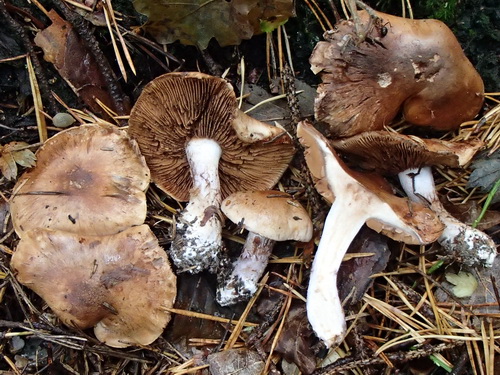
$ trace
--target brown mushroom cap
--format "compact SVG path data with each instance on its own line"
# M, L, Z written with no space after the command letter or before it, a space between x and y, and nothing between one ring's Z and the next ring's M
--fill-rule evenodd
M436 139L424 139L414 136L409 136L393 132L383 131L371 131L355 135L349 138L337 139L330 141L336 150L352 156L357 165L367 170L372 170L379 173L394 175L410 168L418 168L426 166L441 165L452 167L461 167L468 163L476 153L484 144L481 140L475 139L453 142Z
M145 193L150 181L149 169L140 153L136 143L129 138L126 133L111 125L82 125L61 132L48 140L36 153L37 163L35 167L21 176L13 190L14 194L11 204L11 212L14 226L20 238L29 229L42 228L92 235L103 235L116 233L130 226L142 224L146 216L146 202Z
M316 119L329 125L332 134L337 137L346 137L368 130L380 130L392 120L402 107L406 121L416 125L431 126L439 130L449 130L457 128L461 122L474 118L482 106L484 91L482 79L464 54L460 45L451 31L445 24L437 20L413 20L376 12L379 17L369 31L365 41L356 44L353 21L341 21L334 31L325 32L325 41L318 43L310 57L311 69L320 75L323 83L319 85L315 106ZM360 15L366 28L368 23L368 16L363 10Z
M234 192L242 190L260 190L267 189L275 185L287 167L294 153L294 148L290 137L281 129L262 123L260 125L275 129L270 133L275 134L279 129L279 134L271 138L267 136L260 137L248 131L248 124L244 125L246 134L240 137L235 129L234 122L243 116L238 111L236 98L231 86L223 79L200 73L169 73L156 78L145 87L132 110L129 122L129 134L137 140L151 170L153 181L164 191L179 201L189 201L189 192L193 185L185 149L187 142L192 138L209 138L215 140L223 150L219 165L219 173L221 188L221 194L223 198ZM236 126L239 132L244 132L241 127Z
M280 191L266 190L268 191L250 191L233 193L222 202L221 207L222 212L234 223L241 223L244 228L261 236L276 241L294 240L304 242L311 240L313 229L313 225L308 213L299 202L290 195Z
M99 340L113 347L124 347L135 344L146 345L152 342L159 336L170 319L170 314L164 309L172 307L176 294L176 278L172 271L166 254L147 225L140 225L111 236L82 236L65 232L36 229L25 233L12 258L11 265L19 281L41 296L65 324L83 329L95 326L94 331Z
M327 157L332 157L342 170L342 176L339 172L335 177L338 185L346 194L350 195L354 206L361 198L365 199L368 195L374 197L369 199L373 202L378 201L385 202L396 215L400 221L400 225L404 224L409 231L403 231L387 221L372 218L365 221L368 227L395 240L404 242L408 244L417 244L430 243L436 240L443 231L443 226L436 214L431 210L419 203L410 202L408 198L398 197L394 195L390 186L384 178L372 173L361 173L350 169L344 164L331 147L331 143L308 122L302 121L299 125L297 133L301 143L306 149L304 153L308 168L314 181L316 190L329 202L334 202L336 198L334 189L326 174L326 167ZM317 146L319 140L328 145L328 152L332 155L326 155L321 148ZM347 199L345 196L338 199ZM362 208L369 211L368 207ZM335 178L330 175L330 179ZM365 197L355 197L362 195Z

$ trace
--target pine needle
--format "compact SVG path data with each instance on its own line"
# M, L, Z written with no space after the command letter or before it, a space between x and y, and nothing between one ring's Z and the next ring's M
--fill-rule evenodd
M43 105L42 101L39 87L34 69L30 57L26 56L29 79L31 87L32 92L36 118L39 138L40 142L45 142L48 138L47 127L44 115L43 114Z

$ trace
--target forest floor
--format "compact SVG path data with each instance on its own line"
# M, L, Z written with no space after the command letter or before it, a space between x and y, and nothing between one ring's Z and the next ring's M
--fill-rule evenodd
M469 270L479 284L469 297L455 297L449 275L463 271L459 263L444 257L438 244L420 246L397 243L365 227L360 231L340 271L338 285L346 313L348 333L342 345L328 351L316 337L307 321L305 299L311 264L329 206L314 189L306 167L301 147L276 188L293 195L311 214L315 230L313 239L307 243L285 242L277 244L257 293L250 301L223 308L215 302L216 276L204 272L196 275L182 273L177 276L177 296L171 320L161 337L149 345L117 349L101 344L89 329L83 331L63 325L39 296L17 282L9 263L19 241L10 221L9 204L17 178L26 170L21 159L16 171L2 169L0 180L0 333L0 374L260 374L328 374L339 373L372 374L498 374L500 370L500 300L498 275L500 263L496 260L492 268ZM0 1L0 142L4 158L12 156L4 146L23 141L34 153L45 139L44 132L50 137L62 130L55 116L59 113L71 114L74 127L86 123L108 123L126 127L129 113L145 85L159 75L174 71L199 71L218 76L224 75L242 98L242 108L261 121L278 122L293 133L299 119L313 119L316 87L320 80L310 72L308 59L315 44L336 19L329 4L297 3L297 16L275 30L242 41L238 46L221 47L212 39L205 50L176 43L161 46L141 25L144 20L129 3L55 1ZM436 186L448 209L461 220L471 225L485 209L478 227L500 244L500 214L498 204L488 190L466 185L475 168L468 166L462 169L435 167ZM478 156L496 177L500 144L499 93L487 93L484 106L477 118L464 124L456 131L438 135L444 140L481 139L486 145ZM148 205L147 222L164 248L170 246L176 212L183 206L152 184L147 193ZM222 234L230 255L237 256L247 234L228 224ZM49 36L50 52L40 44L40 32L57 23L64 26ZM73 40L64 31L68 26L76 32ZM94 64L85 63L90 48ZM401 133L408 129L395 125Z

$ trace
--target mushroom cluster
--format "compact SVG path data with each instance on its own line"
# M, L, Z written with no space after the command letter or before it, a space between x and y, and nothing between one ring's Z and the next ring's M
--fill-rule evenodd
M39 294L66 325L83 329L94 327L95 336L102 342L113 347L150 344L159 337L170 318L167 309L173 305L176 293L176 277L172 271L166 254L147 225L143 225L146 215L146 201L145 194L150 178L149 170L136 144L122 130L110 125L94 125L90 124L68 129L50 138L37 152L37 165L22 175L14 188L11 206L13 224L20 241L10 263L18 280Z
M176 200L188 203L176 219L175 232L169 254L178 271L196 273L207 270L215 273L220 269L223 255L221 233L222 228L220 206L222 199L237 191L268 189L275 185L288 166L295 151L291 138L281 127L269 125L251 118L238 109L236 97L232 87L224 79L195 72L169 73L156 78L146 86L132 109L129 122L129 134L136 139L150 169L153 182L167 194Z
M340 343L345 333L344 317L336 286L336 275L344 254L360 227L364 224L399 241L424 244L438 241L443 248L466 266L491 266L497 253L495 244L488 235L453 218L443 207L434 186L431 166L442 165L458 168L465 166L483 145L480 141L449 142L403 135L383 129L401 112L409 124L429 127L443 131L456 130L463 121L472 119L479 111L483 103L484 89L482 79L464 54L456 38L444 23L436 20L412 20L375 12L371 14L361 10L357 24L352 20L341 21L334 29L325 33L325 40L317 44L310 58L311 68L322 79L315 101L315 117L321 127L326 129L330 139L326 138L307 122L299 123L297 134L305 150L306 162L318 190L331 205L312 267L307 298L307 314L314 330L328 347ZM381 175L397 175L408 198L397 198ZM368 174L350 171L338 157L334 149L345 154ZM367 32L365 38L359 40L357 31L361 28Z

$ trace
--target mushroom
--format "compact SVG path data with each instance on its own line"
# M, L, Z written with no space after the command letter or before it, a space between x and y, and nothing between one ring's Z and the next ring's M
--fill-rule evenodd
M313 261L307 294L307 312L309 321L317 335L329 347L340 343L345 335L346 327L343 311L337 288L337 273L343 258L351 242L363 224L396 240L411 244L426 244L435 241L442 232L443 226L434 212L420 204L409 202L407 198L402 198L394 196L384 180L376 175L365 175L348 169L338 157L328 141L310 123L300 122L296 131L300 142L305 148L304 154L308 168L315 182L315 187L328 201L333 202L325 221L322 235Z
M171 317L166 309L172 307L176 294L176 278L172 271L166 254L147 225L141 225L124 230L118 234L103 236L84 236L67 232L42 229L36 229L25 232L12 258L11 265L18 280L43 298L56 315L68 326L84 329L94 327L95 336L102 342L113 347L125 347L131 345L148 345L159 337Z
M311 68L315 74L320 74L321 80L315 102L315 117L317 121L325 122L334 137L345 137L369 130L381 130L402 110L406 121L415 125L430 126L443 131L455 129L464 121L472 119L480 110L483 102L484 88L482 79L464 54L460 45L450 29L441 21L429 19L420 20L408 19L377 12L375 21L364 11L359 11L360 20L368 31L364 41L356 43L355 26L352 20L341 21L334 30L327 31L324 35L325 40L317 44L310 58Z
M221 255L221 222L218 214L221 200L230 194L239 190L268 189L276 183L287 167L294 153L292 140L284 130L253 119L238 110L236 97L232 88L225 80L200 73L171 73L158 77L146 86L132 109L129 122L129 134L137 140L151 170L153 181L166 193L178 201L190 201L177 218L174 238L169 253L179 271L199 272L205 269L215 272L219 266Z
M128 137L127 133L114 126L89 124L67 129L50 138L36 153L37 161L36 166L22 175L13 189L14 194L11 200L11 211L14 228L19 236L23 237L25 232L31 229L42 228L92 235L102 235L113 234L131 226L143 224L146 216L146 203L145 192L149 184L150 178L149 170L135 142Z
M441 140L422 139L393 132L382 131L364 132L348 138L331 141L332 145L338 150L355 156L360 166L364 168L388 175L398 175L402 186L408 196L412 201L421 203L429 207L437 213L445 228L438 241L448 253L452 254L464 264L470 266L478 265L491 266L497 253L495 243L488 235L481 231L465 224L456 219L443 207L435 188L431 165L444 165L455 168L462 167L469 162L477 151L483 146L483 142L479 140L473 140L457 142L449 142Z
M234 223L249 231L240 256L233 264L231 274L223 279L218 288L216 299L219 304L225 306L249 299L257 291L257 283L263 274L276 241L284 241L291 240L306 242L311 239L313 232L312 222L307 212L300 203L287 193L270 190L266 191L250 191L233 193L222 202L221 211Z

